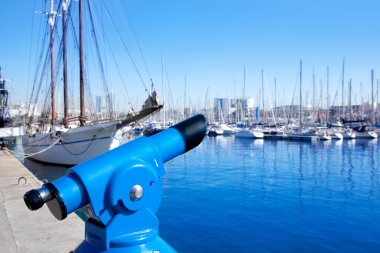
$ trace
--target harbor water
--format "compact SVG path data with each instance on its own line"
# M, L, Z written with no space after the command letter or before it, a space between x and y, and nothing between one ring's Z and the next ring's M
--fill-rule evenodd
M163 179L164 193L161 205L157 214L160 221L160 235L180 253L242 252L380 252L380 140L367 140L299 142L290 141L250 140L219 136L217 137L206 137L200 146L184 155L176 158L166 164L166 173ZM25 160L26 166L41 179L51 180L65 173L65 168L47 166Z

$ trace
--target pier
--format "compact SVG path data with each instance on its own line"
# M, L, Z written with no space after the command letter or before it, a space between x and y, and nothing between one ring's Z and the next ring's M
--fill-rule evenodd
M39 212L31 212L25 205L23 199L24 193L34 188L40 187L41 183L36 177L5 149L0 151L0 242L0 252L5 252L9 253L18 252L69 252L78 246L83 239L84 235L84 224L78 216L72 215L61 221L56 220L45 205Z

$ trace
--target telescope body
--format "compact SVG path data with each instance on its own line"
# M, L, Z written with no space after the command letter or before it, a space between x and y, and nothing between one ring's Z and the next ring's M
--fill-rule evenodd
M86 235L85 241L73 252L156 252L176 252L158 236L158 220L155 214L159 207L162 196L162 182L161 178L165 172L163 164L197 146L204 137L207 125L205 117L201 115L197 115L150 137L141 137L95 158L69 169L67 175L56 180L45 184L40 189L30 191L24 195L25 204L32 210L36 210L46 203L52 213L57 219L61 220L80 208L84 208L88 216L85 227Z

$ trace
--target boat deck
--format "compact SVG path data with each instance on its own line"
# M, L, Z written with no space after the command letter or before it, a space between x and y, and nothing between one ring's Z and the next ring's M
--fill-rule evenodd
M18 252L68 252L76 248L84 237L84 224L78 216L74 215L68 216L65 220L59 221L55 219L46 206L35 212L30 211L25 205L23 199L24 193L33 188L38 188L41 184L36 177L5 149L0 151L0 242L0 252L5 252L9 253Z

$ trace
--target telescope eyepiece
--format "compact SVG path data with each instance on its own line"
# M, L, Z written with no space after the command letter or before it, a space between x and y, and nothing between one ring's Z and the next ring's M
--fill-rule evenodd
M24 196L24 201L27 207L32 211L37 210L43 206L46 202L50 201L53 197L53 196L49 188L44 185L44 186L39 189L34 189L27 192Z
M44 201L41 196L38 190L34 189L32 190L27 192L24 196L24 201L27 207L32 211L37 210L43 206L45 202Z

